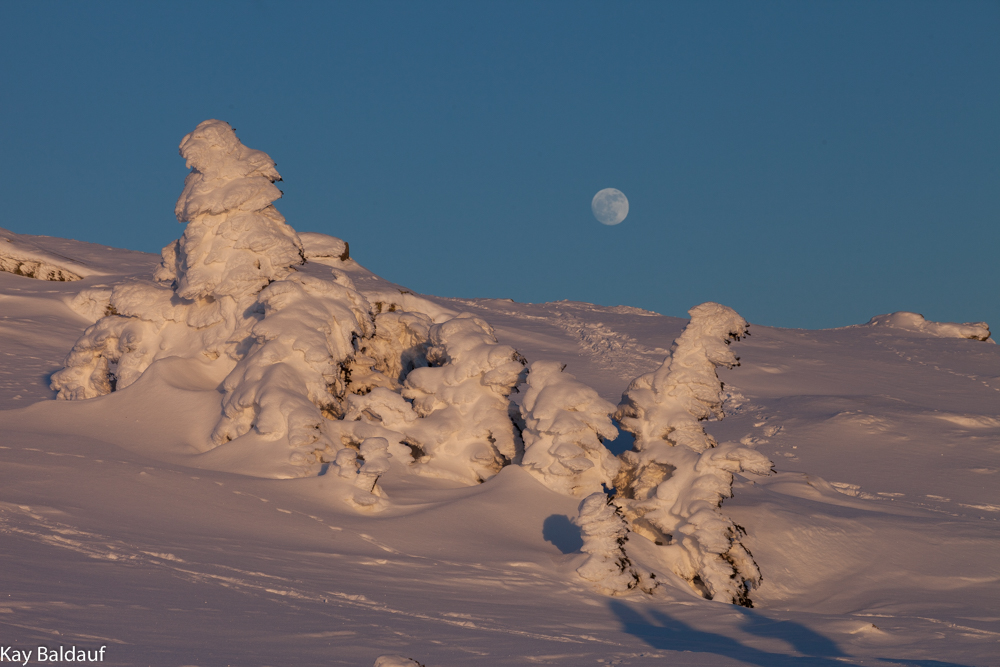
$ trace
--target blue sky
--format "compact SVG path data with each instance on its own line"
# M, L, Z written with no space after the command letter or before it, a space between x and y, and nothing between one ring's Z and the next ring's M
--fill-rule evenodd
M4 162L2 227L156 252L183 231L172 214L186 171L176 145L201 119L227 119L247 145L270 153L285 179L277 206L296 230L330 233L350 241L353 257L377 273L421 292L460 297L496 297L535 302L565 299L638 306L674 316L705 300L722 302L759 324L817 329L863 322L880 313L909 309L943 322L985 320L1000 328L1000 2L820 2L574 2L351 3L5 3L0 6L0 148ZM615 228L599 224L589 211L592 195L606 186L620 189L630 198L630 216Z

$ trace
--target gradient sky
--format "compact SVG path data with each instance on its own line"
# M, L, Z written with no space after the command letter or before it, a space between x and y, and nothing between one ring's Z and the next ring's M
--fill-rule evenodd
M861 323L876 314L910 309L938 321L986 321L1000 329L1000 2L983 2L486 2L240 3L3 3L0 7L0 149L4 166L0 227L156 252L183 231L172 214L186 171L176 145L204 118L229 120L244 144L271 154L285 180L277 206L296 230L328 233L349 240L354 258L382 276L423 293L537 302L565 299L636 306L675 316L708 299L732 306L753 323L811 329ZM606 186L620 189L630 198L630 216L615 228L599 224L589 211L592 195Z

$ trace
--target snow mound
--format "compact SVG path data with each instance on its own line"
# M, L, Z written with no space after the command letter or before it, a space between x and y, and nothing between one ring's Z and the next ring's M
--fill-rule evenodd
M737 366L739 361L728 345L747 333L747 322L729 307L707 302L690 310L691 320L674 344L670 355L658 370L635 379L629 386L615 416L625 430L635 434L634 450L622 454L622 468L615 482L625 516L633 530L658 545L661 563L689 582L705 597L750 606L749 591L761 580L757 565L740 541L741 529L719 510L723 499L731 497L732 473L744 471L768 475L773 464L755 450L726 443L721 448L699 423L711 417L722 419L723 389L715 368Z
M43 249L26 238L0 227L0 271L35 279L53 281L78 281L95 272L69 258L60 256Z
M935 337L946 338L962 338L993 342L988 324L984 322L962 323L935 322L926 320L922 315L912 312L900 311L894 313L875 316L866 325L873 327L886 327L928 334Z
M92 322L96 321L107 315L114 314L110 303L113 290L109 287L95 287L83 289L70 299L67 304L73 311Z

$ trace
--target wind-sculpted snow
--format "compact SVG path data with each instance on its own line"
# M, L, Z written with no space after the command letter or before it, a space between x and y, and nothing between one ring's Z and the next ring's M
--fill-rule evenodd
M302 239L308 262L251 295L242 314L217 305L225 299L183 299L168 285L142 280L156 268L152 256L72 241L31 236L39 248L97 271L79 282L47 282L0 272L0 406L3 556L1 617L24 645L107 643L116 664L281 664L290 655L307 664L413 660L433 665L620 664L994 664L1000 606L995 556L999 542L1000 353L995 345L884 326L811 331L754 327L753 337L726 348L727 326L708 331L701 315L692 321L585 304L521 304L506 300L456 300L414 294L335 254L342 244L331 237ZM532 451L553 465L563 460L543 443L598 434L609 407L588 397L588 386L605 399L621 395L630 363L637 368L631 427L646 433L631 456L647 462L647 501L641 485L583 499L560 492L529 469ZM478 465L454 440L430 456L444 414L477 428L480 412L442 401L428 416L418 414L408 391L427 369L441 376L434 398L469 396L502 424L513 423L514 458L481 485ZM232 401L242 392L306 418L273 422L259 404L236 414L250 430L218 447L209 437L223 415L224 379L232 373ZM79 383L120 389L94 401L51 401L46 379L77 339ZM515 348L532 361L505 398L483 383L492 353L503 363ZM750 592L755 610L698 599L719 581L715 601L739 600L755 561L764 577ZM621 332L636 344L583 346L567 312L604 340ZM778 473L753 481L732 471L768 465L738 440L775 459ZM478 324L441 336L463 308L490 324L496 342ZM711 435L656 428L686 414ZM721 422L711 359L726 388ZM653 381L671 341L681 337L665 370ZM449 376L463 369L477 379L467 387ZM290 449L298 423L310 443ZM670 441L684 434L703 451ZM753 563L733 543L753 551Z
M760 581L760 573L749 552L740 542L741 529L719 510L722 500L731 496L732 474L743 470L766 475L773 464L754 450L730 444L718 445L699 423L711 417L722 419L722 387L715 370L720 366L731 368L739 364L728 343L747 334L747 323L735 311L719 304L705 303L690 310L691 320L660 369L635 379L629 386L615 416L624 428L635 436L634 450L622 454L623 465L614 485L623 496L622 508L634 531L660 545L659 557L670 570L693 583L706 597L749 605L748 591Z
M873 327L887 327L928 334L932 336L944 338L963 338L990 342L995 343L991 338L989 327L986 322L963 323L937 322L929 321L919 314L903 311L890 314L874 316L866 325Z
M612 486L621 464L603 444L603 439L612 440L619 434L609 417L616 407L599 397L595 390L577 381L573 375L564 372L563 363L548 361L536 361L529 366L526 382L513 397L518 406L525 425L523 430L524 454L521 465L548 487L561 493L579 497L603 490L601 485Z

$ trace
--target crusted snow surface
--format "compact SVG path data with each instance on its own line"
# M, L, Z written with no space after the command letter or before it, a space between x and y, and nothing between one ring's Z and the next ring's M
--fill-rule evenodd
M961 323L939 322L928 321L921 314L903 311L875 316L866 325L873 327L888 327L910 331L925 333L933 336L947 338L964 338L985 341L995 343L991 336L987 322Z

